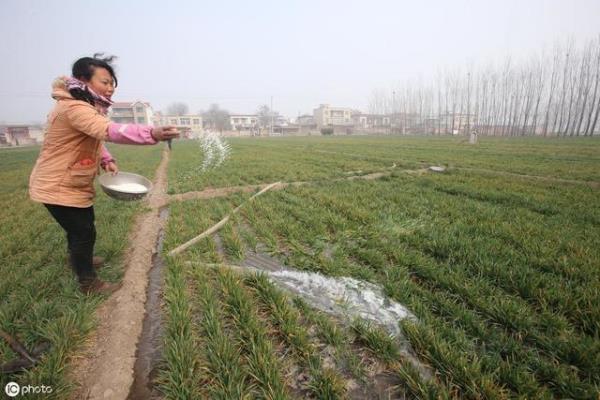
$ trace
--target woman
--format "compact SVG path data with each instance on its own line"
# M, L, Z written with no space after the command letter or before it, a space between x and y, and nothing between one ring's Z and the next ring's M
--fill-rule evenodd
M87 294L98 293L113 293L121 284L111 284L98 279L94 266L100 264L93 254L96 235L93 204L95 193L93 181L100 166L107 172L118 173L118 168L114 159L103 145L104 141L126 144L153 144L178 137L178 133L175 127L155 127L138 124L120 124L111 122L106 116L108 108L112 103L111 98L117 85L117 79L111 64L113 57L103 59L101 54L82 58L73 64L71 77L58 78L53 84L52 96L57 103L48 116L47 129L41 151L30 177L29 192L32 200L44 204L52 216L67 233L69 261L78 279L81 291Z

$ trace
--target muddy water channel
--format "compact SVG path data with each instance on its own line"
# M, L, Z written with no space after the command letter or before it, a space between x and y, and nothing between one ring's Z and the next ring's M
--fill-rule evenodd
M151 268L148 275L149 280L148 284L144 318L141 335L138 344L134 369L134 380L128 398L132 400L143 400L162 397L153 387L152 382L156 374L156 368L161 358L162 350L163 319L161 309L163 288L164 284L163 275L164 261L161 254L165 235L164 228L159 230L156 246L156 251L153 255ZM169 209L165 208L160 211L160 217L164 227L169 214Z

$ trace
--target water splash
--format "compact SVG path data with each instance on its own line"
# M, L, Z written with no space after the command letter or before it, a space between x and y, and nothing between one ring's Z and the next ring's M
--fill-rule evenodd
M201 172L216 168L227 159L231 152L230 145L222 140L220 136L215 132L206 132L200 140L200 146L204 155L204 159L200 168Z
M407 308L384 295L380 287L368 282L361 281L348 277L328 277L317 273L289 270L280 270L276 271L265 271L270 279L291 292L300 296L312 306L325 312L344 317L350 321L358 317L384 327L391 335L398 336L402 333L398 323L404 319L416 320L416 318Z
M402 332L398 322L405 319L416 321L417 319L407 308L385 295L381 287L369 282L359 280L349 277L329 277L316 272L302 271L285 266L280 260L266 253L263 246L259 245L256 251L247 248L242 265L220 264L204 264L210 266L223 266L243 272L261 272L266 274L276 285L301 298L314 308L343 319L350 323L357 318L364 319L382 327L390 334L397 337L402 337ZM216 233L213 237L218 254L224 255L223 243L220 235Z

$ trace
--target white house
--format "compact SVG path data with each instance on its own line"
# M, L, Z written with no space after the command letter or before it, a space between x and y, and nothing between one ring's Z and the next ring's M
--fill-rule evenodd
M116 102L112 105L109 116L112 121L119 123L133 123L153 125L153 118L154 114L152 108L148 102L136 101L132 101L130 102Z
M203 134L203 120L201 115L197 114L175 115L163 115L158 111L154 116L154 123L157 125L172 125L186 127L190 127L190 132L188 138L200 138Z
M258 120L258 115L254 114L230 114L230 124L232 130L252 130L257 128L259 123Z

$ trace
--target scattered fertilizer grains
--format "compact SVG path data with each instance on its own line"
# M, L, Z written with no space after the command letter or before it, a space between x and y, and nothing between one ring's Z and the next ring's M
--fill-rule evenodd
M106 187L113 190L126 193L135 193L133 194L145 193L149 190L148 189L147 187L141 184L135 183L119 183L121 184L117 184L107 185Z
M39 395L46 399L68 399L72 384L67 377L71 358L79 355L87 335L94 327L94 310L102 300L99 296L87 297L79 293L78 286L66 261L66 238L61 228L51 217L43 205L30 201L28 195L28 180L39 151L39 147L0 150L0 255L0 328L18 339L30 352L39 344L49 343L50 347L36 366L23 373L0 375L0 385L2 389L11 381L35 386L44 385L52 387L52 394ZM102 278L111 281L118 281L123 274L121 260L122 253L127 244L127 236L135 213L140 210L136 204L112 201L101 190L97 190L98 195L95 204L97 238L95 254L105 257L108 264L99 272ZM160 160L160 147L110 146L110 151L117 160L121 169L153 175ZM0 341L0 365L17 358L4 341Z
M231 148L229 156L216 168L202 170L206 155L198 146L198 140L175 141L169 169L169 193L179 193L221 187L263 183L342 178L351 175L363 175L384 170L396 165L396 170L427 168L431 166L446 167L446 172L453 168L476 168L475 174L497 175L503 173L534 176L532 178L509 175L508 180L531 180L536 176L574 180L600 181L600 170L598 166L598 144L587 146L587 138L576 139L502 138L483 138L475 145L469 145L462 137L334 136L330 137L227 138L221 140Z
M376 393L391 393L391 398L526 399L596 399L600 382L600 269L600 208L598 188L589 182L562 182L566 180L599 181L600 144L599 140L499 140L480 138L477 150L446 138L387 138L288 138L232 142L232 156L213 177L223 185L234 176L226 171L236 158L250 156L244 146L269 150L294 162L293 147L319 143L319 150L337 142L340 152L368 154L375 159L375 147L387 164L411 157L415 164L449 166L445 173L395 174L378 180L325 182L269 192L242 208L225 228L170 261L165 310L171 334L165 338L167 360L161 372L160 388L171 397L183 392L201 398L261 397L296 398L378 398ZM289 270L314 273L341 281L347 278L381 287L385 296L415 316L398 322L399 337L392 339L384 325L360 318L351 323L316 308L309 298L289 290L268 271L260 275L240 273L238 268L212 268L212 264L245 266L252 251L277 260ZM250 193L215 199L172 203L165 252L210 227L249 197ZM273 164L260 164L260 170L247 165L243 179L270 181L289 173ZM314 174L317 164L307 155L295 178L304 179ZM218 320L218 340L210 343L205 319ZM194 349L184 365L173 353ZM265 363L259 371L255 362L258 353ZM321 154L325 165L337 156ZM457 169L459 163L475 169ZM214 366L231 366L221 371ZM342 171L331 169L330 176Z
M229 144L216 133L214 132L206 132L200 140L200 146L202 153L203 160L201 166L198 170L198 172L202 172L219 167L228 157L231 150Z

